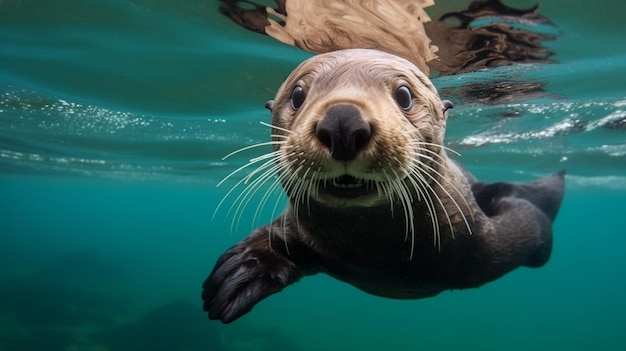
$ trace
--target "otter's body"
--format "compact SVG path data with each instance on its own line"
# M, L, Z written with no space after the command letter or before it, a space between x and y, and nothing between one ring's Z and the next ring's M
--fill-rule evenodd
M288 208L270 224L261 227L221 256L204 286L203 297L210 318L230 322L246 313L260 300L307 275L323 272L372 294L394 298L421 298L435 295L444 290L477 287L521 266L539 267L549 259L552 241L551 223L556 216L563 196L564 173L560 172L527 184L481 183L447 156L443 141L446 111L452 105L441 101L429 80L411 62L377 50L340 50L304 61L286 80L269 106L272 111L274 163L264 163L256 173L264 175L276 173L290 200Z

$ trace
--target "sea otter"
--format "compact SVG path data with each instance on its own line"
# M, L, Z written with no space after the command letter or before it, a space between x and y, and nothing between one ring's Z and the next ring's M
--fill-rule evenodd
M303 62L289 75L267 107L272 111L272 153L260 158L262 165L252 173L260 180L251 183L254 188L265 182L276 179L289 197L289 205L272 223L260 227L221 256L203 285L202 300L210 318L229 323L248 312L257 302L308 275L326 273L371 294L392 298L413 299L433 296L445 290L478 287L520 266L540 267L549 259L552 243L552 226L564 194L564 172L560 171L526 184L480 182L447 155L444 139L446 112L452 105L442 100L425 74L408 60L382 51L363 49L346 49L318 55Z

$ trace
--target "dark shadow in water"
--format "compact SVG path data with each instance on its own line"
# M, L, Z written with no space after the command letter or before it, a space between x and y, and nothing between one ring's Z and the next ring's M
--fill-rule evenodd
M116 315L123 314L130 306L130 300L122 296L112 294L109 284L121 276L115 263L95 253L86 251L73 251L52 262L33 275L7 279L1 282L2 289L0 293L0 314L10 314L15 321L23 325L32 327L102 325L107 325L111 323Z
M535 27L543 25L553 27L552 23L546 18L537 13L538 5L526 10L518 10L503 4L498 0L473 1L466 10L444 14L439 19L425 24L426 31L431 40L440 49L437 53L438 59L429 62L429 67L443 75L455 74L474 71L482 68L509 65L513 63L553 63L550 57L555 54L541 44L545 41L556 39L555 35L536 31Z
M303 349L295 345L292 341L288 339L278 330L267 328L252 328L241 323L234 323L227 325L222 325L223 341L227 349L245 349L243 348L237 348L237 345L246 345L246 349L258 351L270 351L283 350L298 351Z
M216 325L207 321L206 317L198 306L184 301L174 301L153 309L137 321L96 332L91 336L94 341L110 350L121 351L132 351L139 350L162 351L205 350L218 350L222 349L221 339Z
M282 335L280 331L269 329L255 329L242 324L225 326L208 320L206 314L202 312L198 305L183 301L173 301L151 310L137 321L96 332L91 337L95 345L102 346L109 350L120 351L148 350L153 351L172 351L238 349L248 349L258 351L291 350L296 351L301 350Z
M66 351L71 350L70 346L72 345L72 337L69 331L56 330L47 328L35 328L25 334L15 333L11 333L5 336L0 339L1 350L6 351Z
M527 99L545 95L546 93L544 89L546 83L534 82L529 82L521 80L509 79L502 79L498 80L468 83L459 87L452 87L440 89L440 95L452 100L459 105L470 102L479 103L489 105L495 105L521 99Z
M616 129L622 130L626 130L626 117L621 117L623 118L619 118L609 121L605 126L606 128L611 129L618 130Z
M123 312L129 304L128 300L101 292L87 290L83 287L75 285L70 286L54 284L56 282L28 279L18 279L2 282L3 291L0 295L0 314L11 313L15 321L21 324L31 326L49 326L53 325L76 326L88 324L101 325L109 324L113 321L112 316Z
M91 349L89 343L85 344L84 338L80 337L81 328L93 328L109 326L118 318L126 313L131 305L130 299L113 293L113 287L127 281L122 266L108 257L92 251L71 251L50 262L37 272L0 281L0 314L9 315L15 323L10 332L0 332L0 350L47 350L56 351L78 349Z
M115 286L120 286L129 279L123 266L110 258L91 251L72 251L52 261L34 274L0 281L0 314L10 316L14 323L9 331L0 331L0 350L13 351L30 350L62 351L77 350L118 351L134 350L167 351L215 350L224 349L219 327L228 336L226 344L241 345L250 345L256 350L298 350L295 346L278 331L253 329L241 325L232 329L208 320L200 305L182 301L173 301L153 309L137 320L126 324L118 324L121 319L128 318L132 305L131 299L115 294Z

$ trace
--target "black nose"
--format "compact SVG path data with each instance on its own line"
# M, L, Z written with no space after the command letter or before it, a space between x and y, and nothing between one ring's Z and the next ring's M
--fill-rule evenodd
M357 153L367 144L371 136L371 126L361 116L360 112L355 106L347 104L341 104L332 106L328 109L325 116L316 126L316 133L317 137L331 152L332 157L337 160L346 161L350 160L356 157Z

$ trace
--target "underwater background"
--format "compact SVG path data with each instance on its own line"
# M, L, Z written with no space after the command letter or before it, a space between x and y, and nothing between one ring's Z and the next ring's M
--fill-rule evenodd
M626 3L620 0L590 1L542 0L539 12L552 21L560 37L543 44L555 52L553 64L525 64L433 79L443 98L456 102L448 120L447 145L463 154L457 159L483 181L528 181L560 169L568 170L566 196L554 227L553 258L541 269L520 268L478 289L451 291L424 300L393 300L376 297L324 275L310 276L258 304L250 313L230 325L208 320L201 308L201 285L221 253L247 235L252 228L270 220L273 205L257 213L254 201L238 223L226 209L214 210L238 178L215 187L220 180L266 148L222 158L240 147L269 140L269 112L262 107L297 63L313 55L244 29L219 13L216 0L113 0L0 0L0 350L416 350L626 350L626 267ZM480 86L528 81L543 87L522 99L492 103L480 102ZM442 6L447 10L464 8L467 2L451 1ZM509 5L522 8L534 5L536 1L507 1Z

